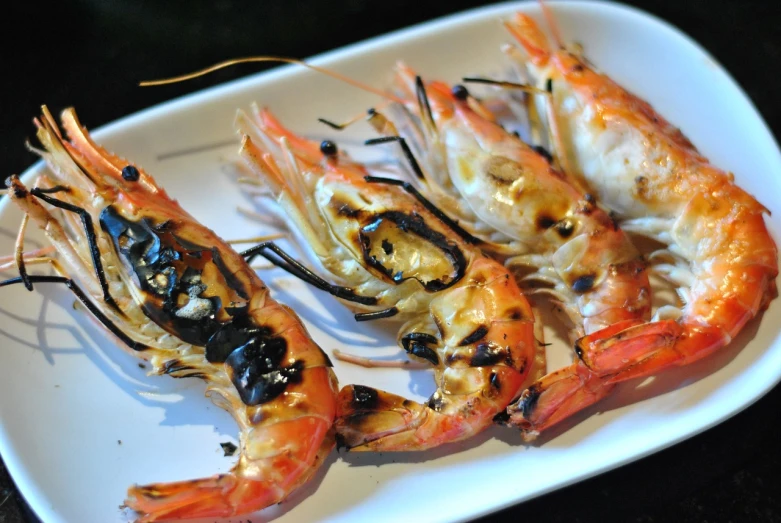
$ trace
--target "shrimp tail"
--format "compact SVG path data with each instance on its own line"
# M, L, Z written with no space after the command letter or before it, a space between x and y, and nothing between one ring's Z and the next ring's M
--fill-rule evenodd
M660 370L682 359L684 355L681 350L687 345L686 341L680 342L685 330L683 326L674 320L665 320L633 326L609 336L600 335L601 331L582 338L576 342L576 351L581 359L592 371L602 376L611 375L610 382L616 382L649 374L649 370L654 368ZM721 338L706 342L698 335L698 345L722 345Z
M549 374L536 381L524 391L518 401L508 407L507 412L509 418L506 424L521 429L525 441L531 441L541 432L604 398L612 391L614 385L608 377L602 377L591 369L583 361L577 361L571 365ZM582 338L578 342L576 350L585 343L594 345L599 340L612 339L628 329L645 324L637 318L621 321Z
M359 385L351 385L343 388L339 394L336 427L339 446L355 451L398 451L425 450L447 442L459 441L479 432L493 423L493 416L487 412L498 412L497 403L507 404L510 399L501 393L495 398L487 398L484 391L472 393L466 403L474 408L477 414L468 419L455 413L447 412L447 405L451 401L440 391L435 392L427 404L418 403L394 394ZM512 388L512 370L508 368L503 377L496 379L508 385L508 390L517 391L520 377Z
M544 67L553 55L547 38L538 25L531 17L521 13L516 13L514 20L504 22L505 27L521 45L528 55L530 60L535 66Z
M524 441L532 441L541 432L606 397L615 388L613 384L595 374L580 361L545 376L526 389L517 402L509 406L507 410L509 417L507 425L520 428Z
M278 492L274 485L267 481L256 481L227 474L209 478L160 484L152 484L144 486L134 486L129 489L126 506L144 515L138 521L139 523L190 518L213 517L225 517L242 512L250 512L273 503L278 496ZM234 501L238 501L238 506L234 505Z
M260 479L249 477L242 470L259 466L259 462L250 463L246 458L247 451L243 451L239 462L230 473L200 479L135 486L128 489L128 496L125 502L127 507L136 511L141 515L137 523L199 518L226 517L252 513L284 500L288 495L310 478L334 446L334 432L325 420L307 416L281 424L276 430L266 431L269 440L273 441L275 436L289 439L291 434L299 433L303 430L312 430L313 438L325 436L319 448L315 446L302 452L274 449L262 450L274 454L265 458L266 463L260 465L268 470ZM314 452L315 456L306 456L307 452Z
M351 385L343 388L339 394L337 416L338 446L357 451L372 451L377 441L382 440L384 448L391 440L395 440L395 446L404 445L403 440L409 440L409 433L414 431L425 420L427 407L394 394L361 385Z

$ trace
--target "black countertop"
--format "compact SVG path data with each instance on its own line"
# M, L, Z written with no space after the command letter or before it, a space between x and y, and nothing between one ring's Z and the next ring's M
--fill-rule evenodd
M241 66L189 83L153 89L139 89L136 82L196 69L227 58L263 53L306 57L396 29L483 4L475 1L453 0L448 2L335 0L323 3L314 0L237 2L232 0L147 2L132 0L82 0L67 2L14 2L4 9L5 37L18 31L22 33L3 46L4 101L0 162L2 177L25 170L36 158L24 149L24 141L33 135L31 120L43 102L55 110L72 105L78 108L81 119L93 128L148 106L262 69L259 65ZM707 432L637 462L504 511L485 520L552 522L591 521L689 521L694 522L781 521L781 430L779 422L781 388L776 388L748 409ZM776 0L635 0L625 2L657 15L688 33L722 63L749 95L778 138L781 127L781 101L778 80L781 69L781 3ZM35 521L2 466L0 466L0 523ZM52 473L79 474L76 470ZM521 476L516 481L535 481Z

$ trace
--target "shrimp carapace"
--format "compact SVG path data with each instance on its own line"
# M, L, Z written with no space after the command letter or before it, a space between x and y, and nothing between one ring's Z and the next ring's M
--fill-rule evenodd
M51 169L29 189L16 177L9 179L9 197L44 231L59 255L35 261L50 264L59 275L29 275L20 257L20 276L0 285L52 283L66 284L97 318L132 353L152 364L153 374L202 378L213 401L233 415L240 427L240 457L230 473L211 478L131 487L125 505L138 512L140 522L208 517L226 517L253 512L281 501L312 475L335 443L333 424L336 411L337 385L328 357L310 337L301 321L291 310L272 299L266 286L238 253L179 206L140 167L111 154L96 145L69 108L61 117L67 140L46 109L37 123L42 155ZM70 275L84 285L84 291Z
M331 142L326 145L307 141L284 128L268 110L253 107L251 114L240 112L236 123L243 134L242 157L267 186L329 273L350 286L336 288L315 274L301 277L336 296L355 312L358 320L391 318L402 323L397 341L409 356L434 368L437 388L425 405L362 385L347 386L339 393L338 438L343 445L354 450L400 451L425 449L469 437L491 425L496 415L503 415L507 404L517 396L540 351L534 339L532 309L506 268L480 252L468 236L461 236L450 219L431 210L432 204L398 180L372 177L362 165L352 161Z

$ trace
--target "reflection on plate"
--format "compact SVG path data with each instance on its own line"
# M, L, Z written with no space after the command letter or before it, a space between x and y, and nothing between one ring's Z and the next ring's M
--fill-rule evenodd
M32 294L19 287L3 289L0 304L0 398L0 451L24 496L43 521L125 521L133 516L117 508L130 484L201 477L228 470L233 462L224 456L219 443L236 440L231 418L204 398L202 384L147 376L136 360L126 355L86 316L70 307L74 299L65 289L41 286ZM497 427L472 440L421 454L333 454L316 478L282 505L267 510L264 517L286 520L456 521L471 518L541 494L639 458L702 431L751 404L781 379L781 307L776 299L762 318L751 323L727 349L704 361L643 382L623 384L617 393L531 446L522 445L517 434ZM284 67L157 107L108 126L95 135L102 144L143 166L198 219L228 239L270 233L270 228L225 210L247 200L227 174L236 151L231 124L235 110L255 101L272 108L293 129L318 137L330 136L363 159L387 153L356 146L372 132L359 124L337 135L315 122L318 116L341 119L377 103L376 97L299 67ZM636 10L613 4L582 2L553 4L564 35L583 44L590 59L674 121L715 164L734 172L739 184L754 194L781 194L781 154L762 120L741 90L704 51L671 27ZM497 73L505 66L498 46L508 40L498 20L518 9L540 16L536 3L492 6L412 28L318 57L313 61L379 86L388 80L391 65L400 58L428 76L455 82L464 75ZM328 295L309 289L280 270L262 271L278 299L296 309L326 352L338 347L366 356L401 357L392 328L358 323ZM421 400L433 390L427 372L358 368L336 363L340 383L364 383ZM5 201L0 204L0 252L10 254L21 214ZM763 201L773 212L769 227L777 241L781 230L781 201ZM562 340L554 340L558 358L568 350ZM720 128L712 127L710 115L719 107ZM42 236L31 234L30 246Z

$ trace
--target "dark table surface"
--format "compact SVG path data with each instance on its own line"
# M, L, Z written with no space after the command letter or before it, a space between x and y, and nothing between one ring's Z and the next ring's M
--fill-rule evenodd
M151 105L262 69L258 66L243 66L186 84L150 89L136 88L137 81L193 70L223 59L263 53L305 57L420 22L483 4L476 1L452 0L448 2L332 0L325 2L311 0L238 2L234 0L149 2L133 0L83 0L67 2L13 2L3 13L5 37L17 30L24 34L3 45L4 98L0 147L0 172L4 176L24 171L36 158L24 150L24 141L32 136L31 118L44 102L55 110L71 105L78 107L81 119L93 128ZM627 466L491 516L490 520L513 521L527 518L536 522L605 521L695 521L700 522L781 521L781 425L779 419L781 388L776 388L748 409L707 432ZM781 100L778 80L781 69L781 3L777 0L632 0L627 2L673 23L705 47L732 74L754 102L778 138L781 127ZM35 521L4 468L0 465L0 523ZM52 472L78 475L78 470Z

